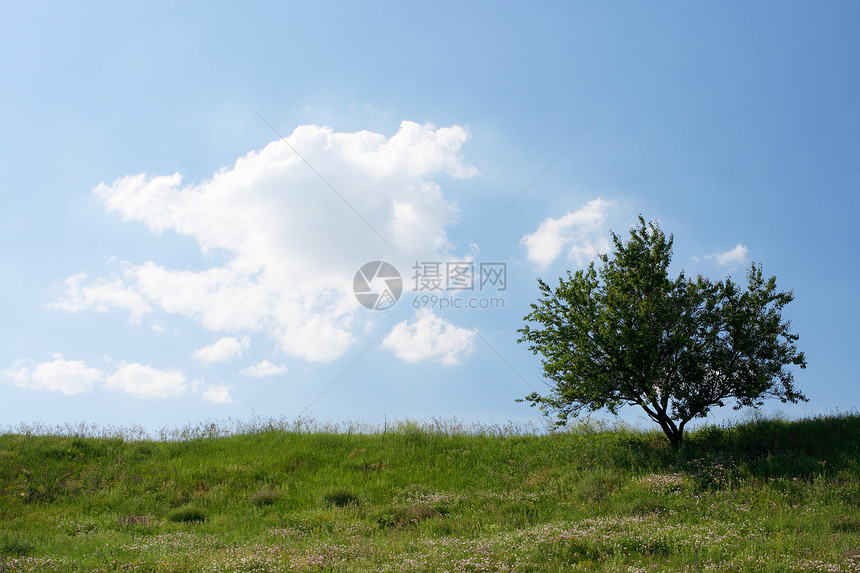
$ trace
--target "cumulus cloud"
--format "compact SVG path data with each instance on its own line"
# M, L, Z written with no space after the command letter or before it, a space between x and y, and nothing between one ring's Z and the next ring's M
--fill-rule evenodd
M747 258L748 248L742 244L739 243L732 249L728 251L715 253L706 257L708 259L715 259L720 266L734 266L744 264Z
M459 327L437 316L430 309L419 309L413 321L404 321L395 325L389 335L383 340L382 347L391 350L399 358L407 362L414 363L426 361L438 361L448 365L458 364L461 357L467 356L473 351L476 332Z
M129 363L121 362L116 372L105 379L106 386L113 389L117 389L139 397L174 398L183 395L188 390L187 378L181 371L173 369L162 371L149 366L138 363Z
M342 155L357 166L370 172L378 178L398 173L421 176L426 173L445 172L461 178L471 177L477 174L477 169L463 164L458 156L460 148L468 137L466 131L458 126L435 129L428 125L422 126L414 122L403 121L398 132L387 141L382 135L364 131L357 133L336 133L331 139L342 151Z
M89 284L83 284L87 277L86 273L78 273L65 280L65 292L61 299L48 306L74 313L87 309L103 312L107 312L113 308L121 308L128 311L130 321L135 324L139 324L143 316L152 311L152 308L137 291L118 279L109 280L101 278L96 280Z
M405 269L418 258L425 260L444 255L451 247L445 228L455 220L456 207L431 178L439 173L461 178L475 176L476 170L464 163L459 151L469 135L460 125L440 128L405 121L391 138L369 132L341 133L315 125L300 126L284 141L275 141L238 159L233 166L220 170L205 182L184 184L179 173L161 176L131 175L96 187L94 193L125 220L142 221L154 233L170 231L194 237L203 252L218 252L226 263L202 270L179 270L151 261L140 264L125 264L118 275L87 282L80 274L68 279L65 294L55 306L68 310L126 308L133 322L152 309L189 317L206 328L219 333L261 332L272 338L285 353L313 361L330 361L342 355L353 343L352 328L354 313L360 308L351 291L353 274L363 262L385 258Z
M17 361L11 368L0 371L0 375L19 387L60 392L66 395L73 395L92 392L97 383L103 382L104 374L100 369L87 367L83 361L66 361L61 354L53 354L53 361L38 363L21 360Z
M82 361L65 360L61 354L54 354L51 361L37 362L30 360L17 360L12 367L0 371L0 376L15 385L23 388L59 392L66 395L86 394L101 388L119 390L138 397L174 398L187 394L189 387L186 376L178 369L161 370L138 363L120 362L114 372L110 374L100 369L88 366ZM210 400L214 393L203 397Z
M567 258L578 267L583 267L600 253L608 251L610 247L605 231L606 212L613 204L599 198L590 201L579 210L568 213L557 219L549 218L543 221L535 232L522 238L521 242L527 249L528 258L538 270L544 270L567 249Z
M225 404L232 403L232 399L229 393L229 387L224 384L208 386L201 396L206 400L216 403Z
M241 356L244 350L248 348L251 340L246 336L240 340L233 337L223 337L214 343L210 345L200 348L193 353L192 358L205 362L215 362L226 361Z
M253 377L262 377L281 374L285 374L287 371L287 367L282 365L277 365L267 360L263 360L263 361L255 365L244 368L238 373Z

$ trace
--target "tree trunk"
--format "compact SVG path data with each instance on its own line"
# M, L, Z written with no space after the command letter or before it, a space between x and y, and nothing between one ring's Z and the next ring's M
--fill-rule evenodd
M683 424L676 426L673 420L666 415L661 413L656 421L657 421L666 435L673 449L679 449L683 441Z
M673 431L668 431L664 429L668 438L673 449L679 449L683 442L683 430L677 429Z
M653 420L659 425L666 435L674 450L680 448L683 441L684 426L689 419L682 420L677 426L667 413L665 409L658 404L652 404L654 409L650 408L642 402L637 403L642 407L652 420Z

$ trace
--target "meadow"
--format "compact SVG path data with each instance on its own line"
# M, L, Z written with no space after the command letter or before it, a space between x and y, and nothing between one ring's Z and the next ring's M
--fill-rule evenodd
M212 423L165 432L153 439L135 428L117 429L19 427L0 434L0 572L283 572L672 571L745 572L860 571L860 414L839 414L799 420L759 418L729 426L705 426L690 433L680 450L673 450L661 432L586 424L551 433L513 426L467 426L454 421L402 422L384 428L327 426L304 420L225 425Z

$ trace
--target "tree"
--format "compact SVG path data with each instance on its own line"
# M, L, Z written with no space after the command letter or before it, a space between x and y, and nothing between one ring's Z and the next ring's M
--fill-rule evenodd
M694 418L707 416L711 408L733 401L735 410L745 406L760 407L768 397L794 403L807 398L795 389L791 365L806 367L805 355L796 348L797 335L790 332L790 322L782 318L782 309L793 300L793 292L777 292L775 276L765 280L760 265L751 264L744 290L729 278L715 283L699 275L694 282L682 273L673 281L667 272L672 256L673 235L667 237L655 222L646 223L642 216L626 242L613 232L614 255L600 254L601 268L597 270L593 261L587 268L560 279L556 290L538 278L541 296L528 315L518 343L529 342L532 353L542 355L543 374L555 384L548 395L531 394L523 399L547 413L556 411L559 426L583 412L606 410L615 415L622 405L639 405L662 429L674 447L682 445L685 425Z

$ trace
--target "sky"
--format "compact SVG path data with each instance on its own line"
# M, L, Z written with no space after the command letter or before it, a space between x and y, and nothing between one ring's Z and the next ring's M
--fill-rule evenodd
M484 424L542 424L539 412L516 400L534 391L548 392L539 361L517 338L541 278L551 283L607 251L611 231L624 235L640 214L675 236L672 272L740 280L754 261L796 298L785 311L809 364L794 376L808 403L769 403L763 411L795 418L856 410L860 395L855 359L860 318L860 200L860 5L853 2L434 2L430 3L348 2L3 2L0 34L0 425L89 423L155 429L208 421L307 417L332 422L453 419ZM721 424L750 414L724 407L706 421ZM621 420L652 428L640 410L625 408Z

